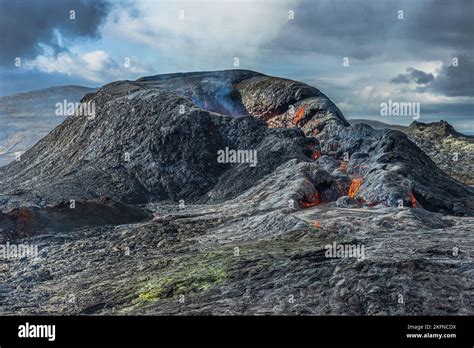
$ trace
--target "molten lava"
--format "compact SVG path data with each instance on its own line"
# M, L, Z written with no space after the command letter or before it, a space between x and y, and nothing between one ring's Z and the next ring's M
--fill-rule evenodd
M412 208L416 208L416 206L417 202L415 197L413 193L413 192L410 191L410 197Z
M306 107L305 105L304 105L297 109L295 117L292 121L292 122L295 126L303 117L305 113Z
M316 160L321 157L321 155L320 151L315 150L314 152L313 150L312 159L315 160Z
M360 178L354 178L351 183L350 187L349 188L348 196L351 198L354 198L358 191L362 183L362 179Z
M315 192L317 193L312 193L304 197L300 204L299 203L300 208L306 208L314 206L321 203L320 194L319 192Z

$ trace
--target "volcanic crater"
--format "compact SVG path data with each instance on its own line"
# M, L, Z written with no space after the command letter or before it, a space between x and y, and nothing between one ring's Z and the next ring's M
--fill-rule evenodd
M95 118L73 114L23 155L20 160L0 168L0 239L4 242L21 241L40 245L40 261L27 259L1 261L0 310L5 313L118 314L472 314L472 262L468 262L473 246L474 189L443 172L432 159L403 133L395 130L377 130L365 124L350 125L335 104L319 90L303 83L244 70L229 70L212 72L182 73L144 77L134 81L116 81L84 96L81 102L95 104ZM327 259L324 255L324 246L332 243L365 245L367 255L363 261L344 258ZM224 148L257 151L258 164L217 162L217 153ZM403 307L396 303L400 293L408 298ZM295 295L298 301L288 304L289 295ZM462 250L453 257L452 248ZM74 303L66 300L73 293Z

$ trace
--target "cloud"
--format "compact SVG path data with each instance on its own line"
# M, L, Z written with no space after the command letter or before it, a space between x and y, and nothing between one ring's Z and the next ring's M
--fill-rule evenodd
M433 81L425 90L434 93L452 97L474 97L474 58L462 55L458 57L457 66L451 64L442 66L439 73Z
M423 49L428 48L431 53L437 54L440 52L456 52L464 54L472 53L472 38L474 35L474 21L472 21L472 15L474 8L473 0L452 0L448 1L440 0L421 0L423 1L416 1L415 17L407 23L406 36L403 38L411 43L410 47L418 51L420 56L422 56Z
M430 93L436 95L440 95L448 97L474 97L474 90L473 86L474 80L474 58L465 55L461 55L452 59L450 64L442 64L435 77L432 73L428 73L411 67L406 69L406 73L398 75L391 79L391 83L398 84L408 84L413 82L418 85L423 85L407 91L419 93Z
M426 73L423 71L415 69L416 68L408 67L405 74L400 74L392 79L391 82L399 84L404 83L408 83L413 82L417 84L422 85L430 83L434 79L434 75L431 73Z
M116 40L124 40L141 44L153 49L156 55L160 57L160 64L188 70L207 68L213 69L234 67L234 58L238 56L241 67L249 67L262 53L260 49L266 41L270 40L278 35L281 27L287 21L288 11L284 3L258 1L254 2L246 1L231 2L197 1L158 2L143 0L134 3L134 10L132 14L130 8L116 7L111 13L103 30L104 37Z
M280 52L317 52L340 57L347 57L363 60L379 58L386 59L412 58L435 59L451 52L467 53L471 49L474 26L472 19L472 0L430 0L408 1L404 0L382 1L356 0L347 1L339 0L319 0L317 1L304 1L290 3L295 12L295 19L287 22L277 37L266 45L267 48ZM398 19L399 10L403 10L403 19Z
M52 48L45 46L42 54L38 56L33 60L27 61L26 66L30 69L46 73L57 73L69 76L75 76L93 82L102 83L117 79L134 78L150 72L150 68L139 63L137 59L133 57L130 58L129 64L120 64L113 59L108 53L102 50L97 50L83 53L61 52L56 55Z
M41 3L30 0L0 0L0 29L5 34L0 37L0 65L5 58L9 66L0 69L0 78L5 81L4 76L22 91L29 82L32 89L54 82L81 83L92 82L96 85L114 80L168 72L234 68L234 58L239 57L240 67L307 82L319 88L337 103L347 115L376 113L381 100L418 101L434 106L429 111L434 113L438 105L457 103L472 114L472 53L472 38L474 34L474 22L471 17L472 0L397 0L389 1L355 0L288 0L276 1L214 0L156 1L144 0L115 2L64 0L46 0ZM12 66L13 57L22 56L29 69L17 69ZM459 56L459 67L441 63L454 55ZM75 23L67 18L71 6L77 7ZM129 69L122 66L125 55L132 58ZM350 67L342 67L342 57L350 57ZM397 19L399 9L404 11L404 20ZM294 11L294 20L288 16L290 10Z
M39 44L44 44L60 51L61 44L58 40L58 31L70 40L77 38L99 38L99 26L106 17L109 6L107 2L100 0L43 0L39 2L24 0L19 1L9 0L0 0L0 7L0 54L0 65L12 67L16 56L25 59L33 57L41 51ZM75 10L75 20L70 20L70 10Z

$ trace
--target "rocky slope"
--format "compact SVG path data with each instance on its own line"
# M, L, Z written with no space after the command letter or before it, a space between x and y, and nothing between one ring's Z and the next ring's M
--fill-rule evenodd
M474 159L473 155L474 151L474 137L465 135L456 131L448 122L444 121L428 123L414 122L408 127L405 126L391 125L376 121L359 119L354 119L349 121L353 125L362 123L367 124L376 129L394 129L399 130L407 134L408 138L412 141L428 155L439 168L455 179L470 186L474 185L474 172L472 166Z
M42 235L26 241L39 246L40 257L1 261L0 266L0 314L199 315L473 315L472 254L474 247L472 232L473 218L447 217L420 209L398 208L374 209L347 209L319 206L300 211L276 210L273 220L249 207L240 205L240 217L225 205L194 206L178 212L175 206L161 206L161 219L151 222L80 230L73 234ZM364 259L347 257L326 258L326 245L333 243L364 246ZM257 223L249 226L252 218Z
M134 81L117 81L83 97L82 102L95 104L95 118L73 114L15 162L0 169L0 241L34 243L41 249L39 257L0 261L0 309L6 313L161 314L468 314L472 289L472 240L473 189L449 177L421 150L400 131L374 129L366 125L350 126L338 108L319 90L299 82L264 75L250 71L233 70L227 71L150 76ZM368 258L357 260L351 257L329 258L324 253L326 244L364 245ZM256 154L256 162L221 163L217 154L227 148Z
M459 181L470 185L474 185L474 172L473 168L474 158L474 137L470 136L466 136L456 131L450 124L445 121L440 121L427 124L418 122L413 122L408 128L406 132L409 138L419 146L424 152L430 156L437 165L441 169Z
M411 202L411 193L418 199L419 203L431 210L464 213L471 209L468 199L472 192L442 173L429 158L401 133L393 131L380 131L361 126L350 127L336 106L318 90L298 82L270 77L247 71L225 71L187 75L170 75L146 78L135 82L123 81L106 85L96 93L87 95L82 101L96 105L96 117L91 119L78 115L73 115L14 163L0 170L2 199L0 207L11 209L26 205L45 206L80 198L93 199L105 194L116 200L134 204L167 200L206 201L225 200L238 196L260 179L269 174L278 166L293 158L303 161L319 160L319 156L329 156L325 169L333 171L326 185L343 187L339 195L343 195L347 183L355 175L365 177L356 197L369 203L395 205L400 198L405 205ZM257 151L259 162L255 168L247 164L225 165L217 162L217 151L227 148ZM235 102L236 108L242 105L250 116L240 118L228 117L211 110L220 110L237 95L240 101ZM211 108L206 95L219 96ZM346 168L334 173L333 166L341 164ZM313 194L324 194L321 189L313 189ZM210 111L198 106L199 102L208 106ZM196 91L191 100L187 96ZM334 195L327 200L335 200Z

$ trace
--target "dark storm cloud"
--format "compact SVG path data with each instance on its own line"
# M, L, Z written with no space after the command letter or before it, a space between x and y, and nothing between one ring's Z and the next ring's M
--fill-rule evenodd
M399 84L406 83L410 83L412 80L409 74L400 74L394 78L389 82Z
M333 0L320 0L318 1L305 1L301 3L289 3L288 8L295 10L295 18L287 22L278 39L272 42L269 48L284 51L310 51L329 55L348 56L360 59L365 59L382 55L390 57L402 55L418 57L433 57L447 50L452 52L465 53L472 47L472 38L474 34L474 25L472 19L474 0L453 0L449 1L437 0L401 1ZM397 18L399 10L403 10L403 21Z
M470 0L452 0L448 1L442 0L425 0L418 2L422 4L417 11L413 21L408 22L407 30L408 40L418 44L425 44L431 46L439 46L453 49L457 52L467 53L468 51L472 51L473 46L474 24L472 17L474 10L474 1Z
M434 75L431 73L426 73L420 70L411 67L407 69L405 74L400 74L392 79L391 82L399 84L400 83L405 83L414 82L417 84L422 84L422 85L430 83L434 78Z
M379 51L384 35L388 34L395 23L396 7L391 2L367 1L321 0L323 1L306 1L288 4L288 9L294 9L295 17L284 26L278 38L271 43L271 48L277 50L286 50L294 52L303 51L309 51L332 55L334 54L344 56L349 53L353 57L363 59L372 56L374 51ZM392 10L392 15L385 15Z
M458 57L458 66L448 65L444 65L439 73L430 85L425 88L431 92L451 97L460 96L466 97L470 96L474 96L474 61L473 57L463 56Z
M98 37L98 28L107 13L107 3L100 0L93 1L89 0L44 0L40 1L28 0L0 0L0 65L12 65L15 57L29 58L37 53L39 43L44 43L58 50L60 47L54 36L54 30L57 29L68 38L83 37ZM69 20L69 10L75 10L75 20Z
M459 55L455 64L452 60L450 64L443 64L436 78L433 74L424 72L413 68L407 68L405 74L400 74L392 79L390 82L400 84L414 82L419 85L424 85L417 88L416 91L422 93L427 92L452 97L465 97L474 96L474 58L464 55Z

